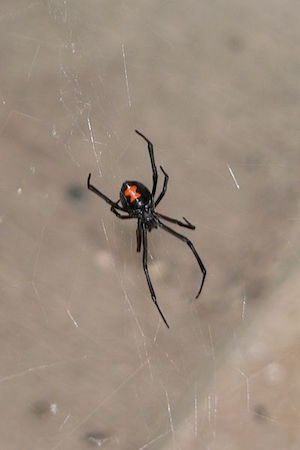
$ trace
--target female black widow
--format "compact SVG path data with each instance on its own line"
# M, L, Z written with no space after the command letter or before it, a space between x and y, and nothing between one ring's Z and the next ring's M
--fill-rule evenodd
M88 189L95 193L108 203L111 207L111 211L120 219L137 219L137 228L136 232L137 244L137 252L141 252L141 246L143 243L143 267L152 299L156 306L165 324L169 328L168 324L157 302L156 296L149 273L148 268L147 232L155 228L159 227L186 243L190 248L194 255L198 263L202 273L202 279L199 291L195 297L198 298L202 290L206 274L206 269L192 242L188 238L169 227L161 221L164 220L186 228L194 230L195 226L190 223L187 219L183 217L184 222L169 217L160 213L156 212L156 208L163 198L166 192L169 178L161 165L160 168L164 176L164 181L162 190L156 200L155 199L158 177L154 156L153 145L139 130L134 131L143 138L147 143L152 168L153 182L152 193L141 183L137 181L125 181L121 188L119 201L115 202L110 199L90 183L91 173L88 177L87 184ZM120 213L119 211L126 213L126 215Z

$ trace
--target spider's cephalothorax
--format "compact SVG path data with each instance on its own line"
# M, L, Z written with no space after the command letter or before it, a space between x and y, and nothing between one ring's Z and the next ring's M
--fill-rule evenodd
M168 324L157 302L156 295L150 277L148 269L147 232L154 228L159 227L186 243L190 248L194 255L199 265L202 275L202 280L196 298L200 295L206 275L206 269L192 242L186 237L163 223L164 220L189 229L195 229L195 226L183 217L184 223L178 220L156 212L156 207L160 202L166 193L169 178L167 174L161 166L159 166L164 176L164 181L162 190L156 199L155 198L158 176L154 156L153 145L143 134L135 130L147 143L152 169L153 185L151 193L148 188L138 181L125 181L121 187L120 198L117 202L114 202L90 183L91 173L88 177L88 188L108 203L111 207L111 211L120 219L126 219L137 218L137 228L136 232L137 240L137 252L141 252L141 247L143 244L143 266L151 296L165 324L169 328Z

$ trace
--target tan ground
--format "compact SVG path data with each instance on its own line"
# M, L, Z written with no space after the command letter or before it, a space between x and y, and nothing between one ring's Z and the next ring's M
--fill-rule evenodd
M121 450L164 449L231 450L295 450L300 448L300 342L299 267L300 67L299 63L300 3L289 1L188 1L2 0L0 7L0 41L1 255L0 450L71 450L94 448ZM146 145L133 131L138 128L154 141L157 164L162 164L170 176L169 191L159 210L178 219L184 215L196 225L196 231L186 233L193 241L207 267L208 275L202 296L194 300L200 282L199 271L191 252L180 242L158 230L149 235L152 278L160 304L171 326L169 331L160 320L147 289L140 257L135 251L135 221L122 222L113 216L105 203L86 190L87 173L92 172L93 183L116 200L123 180L135 178L150 186L151 174Z

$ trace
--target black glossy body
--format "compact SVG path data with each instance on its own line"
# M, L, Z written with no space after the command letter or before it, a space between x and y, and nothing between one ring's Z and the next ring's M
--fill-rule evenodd
M120 219L137 219L137 228L136 232L137 244L137 252L141 251L143 245L143 266L146 278L152 299L158 310L165 324L169 329L169 326L157 302L156 296L149 273L148 266L148 246L147 233L153 229L159 227L187 244L193 253L197 261L202 273L202 280L196 298L200 295L203 287L206 274L206 269L192 242L185 236L179 233L163 223L164 220L189 229L195 229L195 226L183 217L184 222L172 218L157 212L156 208L166 193L169 178L167 174L161 166L159 166L164 176L163 189L155 200L158 177L154 156L153 145L143 134L135 130L147 143L152 169L153 185L151 193L145 185L137 181L125 181L121 187L119 200L116 203L100 191L90 183L91 174L89 174L87 185L89 189L108 203L111 207L111 211Z
M149 209L153 210L153 198L151 193L146 186L141 183L137 181L125 181L121 187L120 196L121 203L123 207L128 213L138 211L136 212L141 212L144 210L149 210ZM129 190L131 193L131 195L124 195ZM132 189L135 185L137 189ZM137 195L140 194L140 196Z
M120 195L120 199L123 209L131 216L142 220L145 224L148 230L151 231L152 228L158 228L153 216L154 212L154 202L152 194L146 186L140 182L136 181L125 181L121 188Z

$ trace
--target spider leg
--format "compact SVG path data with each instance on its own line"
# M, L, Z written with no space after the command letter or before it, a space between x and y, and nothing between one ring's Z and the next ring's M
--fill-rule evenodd
M95 187L90 183L91 176L91 172L88 177L87 184L87 188L103 199L104 201L116 209L123 211L124 211L123 208L121 208L117 203L119 202L115 202L110 199L104 194L102 193Z
M164 322L169 329L169 326L157 302L156 296L151 280L148 269L148 260L147 239L147 230L144 224L142 226L143 247L143 266L148 285L151 295L152 299L158 310Z
M185 223L182 222L176 219L172 218L160 213L155 212L155 215L165 220L183 227L194 230L195 228L196 227L192 224L184 217L183 218L185 222Z
M157 168L155 163L154 154L153 145L142 133L137 130L134 131L139 135L146 141L148 145L148 149L151 162L153 177L153 183L152 194L153 198L154 198L156 191L158 177Z
M160 168L164 175L164 179L163 188L160 194L155 202L155 208L158 205L164 196L167 190L167 188L169 177L167 173L164 170L162 166L160 166Z
M137 246L137 252L140 252L141 250L141 222L139 218L138 221L136 232Z
M130 219L134 217L131 217L133 216L127 215L128 216L120 214L115 208L115 206L111 206L111 210L118 218L123 219Z
M160 221L158 221L159 226L164 230L178 238L184 242L189 246L193 253L198 263L201 270L203 276L199 291L198 292L196 296L196 298L198 298L202 290L204 283L204 282L206 275L206 270L204 265L193 244L188 238L183 235L182 235L171 228L167 226Z

